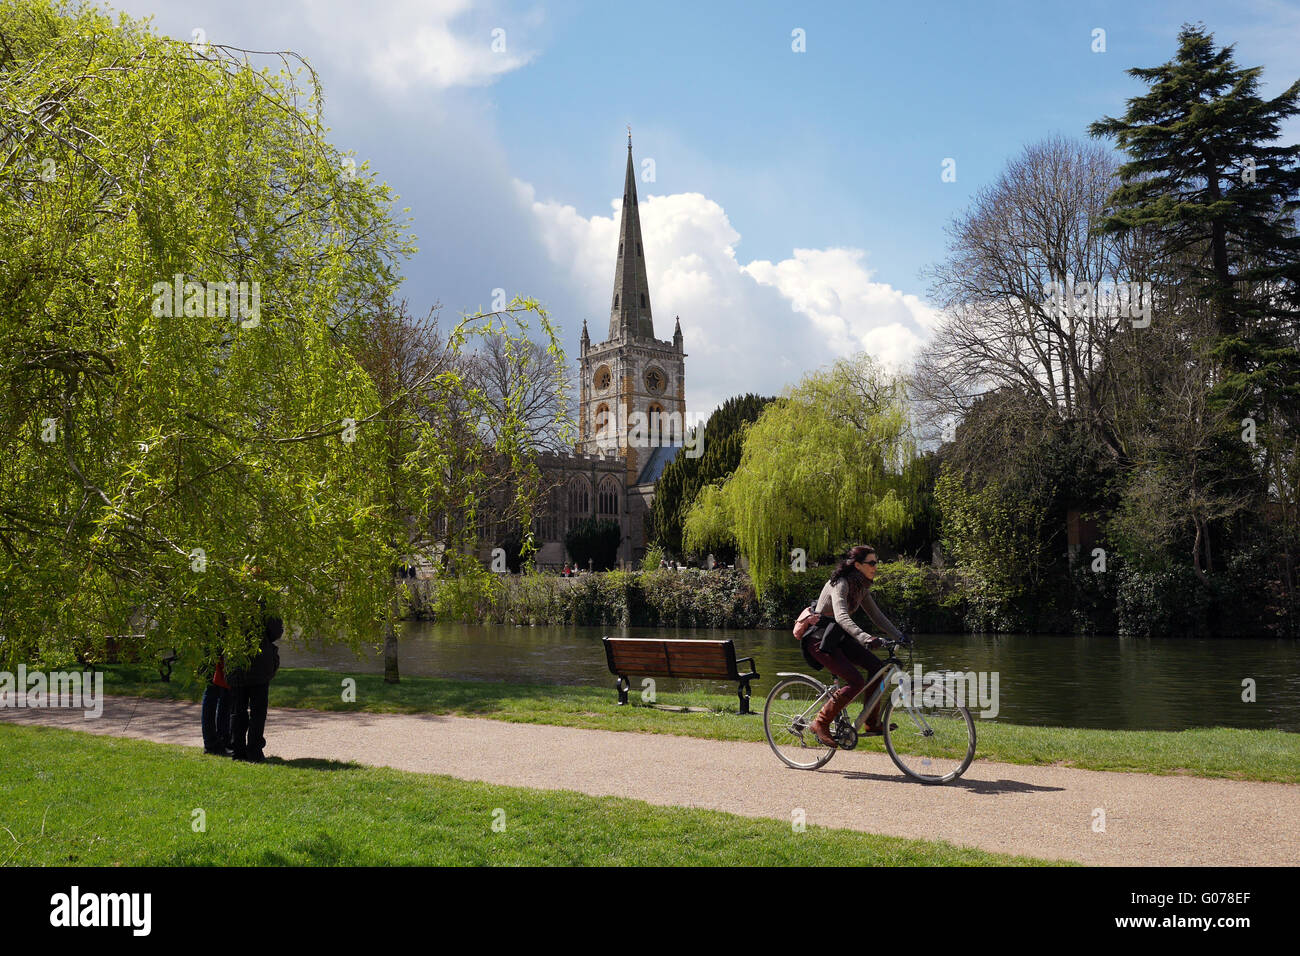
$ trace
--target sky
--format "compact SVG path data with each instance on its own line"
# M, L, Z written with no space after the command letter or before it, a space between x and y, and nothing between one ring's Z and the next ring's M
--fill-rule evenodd
M495 291L538 298L549 313L575 366L583 320L596 343L607 335L629 124L631 128L656 337L668 339L679 315L686 349L686 400L691 421L738 393L778 394L810 371L862 350L894 369L905 370L939 322L927 269L945 257L948 224L1028 145L1056 133L1085 139L1087 126L1146 89L1125 70L1169 61L1181 23L1202 21L1221 44L1235 43L1238 66L1263 66L1261 93L1274 97L1300 76L1300 2L986 2L974 3L554 2L272 0L117 0L111 7L137 17L152 15L158 33L255 50L294 50L311 62L325 87L323 117L333 143L368 164L408 208L420 252L404 264L402 295L417 314L438 303L444 323L491 306ZM1286 142L1300 141L1300 122L1285 127Z

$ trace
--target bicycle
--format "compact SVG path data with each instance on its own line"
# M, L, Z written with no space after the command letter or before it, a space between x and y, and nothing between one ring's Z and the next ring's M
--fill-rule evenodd
M875 706L896 674L908 679L894 650L903 644L909 648L907 665L911 669L911 640L885 642L889 656L861 693L863 706L856 720L848 720L848 705L837 717L830 731L838 746L832 747L821 742L809 728L821 708L842 684L838 676L830 687L806 674L778 672L779 680L768 695L764 708L764 727L767 740L780 760L794 769L816 770L825 765L838 750L854 750L862 736L883 736L888 755L904 774L924 784L942 784L960 777L972 762L977 744L973 718L965 706L927 704L920 688L895 688L882 705L880 718L881 732L864 732L866 714ZM890 716L896 716L897 729L891 729Z

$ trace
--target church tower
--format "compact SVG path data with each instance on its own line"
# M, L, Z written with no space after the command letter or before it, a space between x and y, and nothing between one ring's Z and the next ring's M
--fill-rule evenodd
M682 444L685 429L684 352L679 317L671 341L655 339L645 256L641 232L631 139L629 128L627 161L607 340L593 346L585 321L580 344L579 436L577 450L582 453L626 456L628 483L634 485L655 448Z

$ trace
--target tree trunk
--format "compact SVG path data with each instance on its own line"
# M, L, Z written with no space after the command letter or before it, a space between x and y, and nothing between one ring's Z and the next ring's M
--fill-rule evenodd
M1203 531L1203 521L1199 516L1195 516L1195 537L1193 545L1193 569L1199 581L1205 586L1210 587L1209 579L1202 567L1201 562Z
M1213 573L1214 570L1213 565L1211 545L1211 536L1208 524L1205 529L1204 540L1205 566L1207 573Z
M400 682L398 654L398 642L395 625L397 613L397 600L394 594L384 626L384 682L388 684L396 684Z

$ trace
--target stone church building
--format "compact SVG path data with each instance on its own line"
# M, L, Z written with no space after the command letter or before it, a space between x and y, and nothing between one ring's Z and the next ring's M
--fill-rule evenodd
M538 458L551 489L535 523L538 567L559 567L568 559L563 542L565 531L591 515L617 521L623 531L618 560L624 567L640 561L645 552L645 516L662 470L682 449L686 418L684 351L679 318L670 339L656 338L640 222L630 133L608 331L604 342L592 343L585 320L580 341L578 388L578 440L572 454L543 454Z

